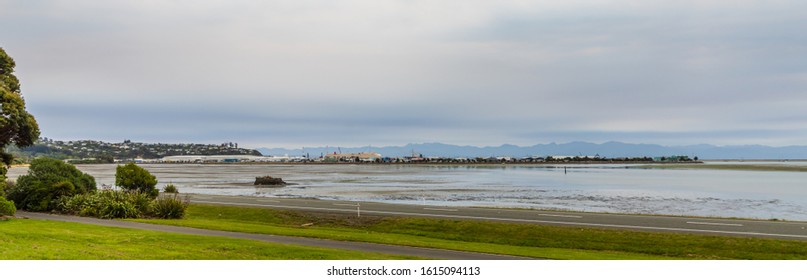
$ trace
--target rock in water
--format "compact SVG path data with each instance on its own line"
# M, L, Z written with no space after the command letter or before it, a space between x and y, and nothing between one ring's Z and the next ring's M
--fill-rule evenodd
M262 185L279 186L283 186L287 184L288 183L284 182L281 178L276 178L269 176L265 176L263 177L256 177L256 179L254 185Z

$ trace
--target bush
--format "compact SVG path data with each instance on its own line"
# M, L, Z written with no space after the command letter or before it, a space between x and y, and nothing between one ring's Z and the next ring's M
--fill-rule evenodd
M140 216L140 213L133 203L129 201L121 201L114 200L110 201L107 201L101 204L101 208L97 211L100 218L104 219L123 218L136 218Z
M19 209L34 211L49 211L55 209L58 200L62 197L93 192L96 190L96 184L93 177L80 171L74 166L55 159L43 158L38 158L32 161L27 175L20 176L14 186L8 189L6 196L16 204Z
M98 217L98 211L99 197L98 193L90 193L86 194L81 194L70 197L63 197L58 200L56 209L63 213L84 216Z
M7 168L5 164L1 163L0 164L0 197L5 197L6 191L8 187L8 181L6 176L7 172Z
M151 217L175 219L183 218L188 205L188 201L180 199L177 195L161 197L155 200L149 194L137 192L105 190L94 193L81 194L70 197L63 197L57 200L57 209L63 213L94 217L107 219L122 218L128 218Z
M180 219L184 217L185 211L188 205L188 201L183 201L175 195L173 196L164 196L159 198L154 201L152 210L152 214L154 217L166 219Z
M144 216L150 214L153 200L150 195L138 192L105 190L90 194L83 194L70 197L64 197L58 201L58 210L64 213L95 217L107 219L120 218L135 218Z
M9 201L2 197L0 197L0 216L14 216L16 212L16 208L14 203L11 201Z
M3 176L0 176L0 197L4 197L8 193L11 188L15 187L16 183L15 181L9 180L2 180Z
M177 189L173 184L169 183L164 188L163 192L168 193L178 194L179 193Z
M104 191L98 193L97 217L106 219L121 218L136 218L149 212L152 199L150 195L138 192L116 191Z
M154 187L157 183L156 177L150 174L147 170L140 167L133 163L129 163L123 166L118 166L116 170L115 185L120 187L128 191L139 191L153 196L151 197L156 197L160 192Z

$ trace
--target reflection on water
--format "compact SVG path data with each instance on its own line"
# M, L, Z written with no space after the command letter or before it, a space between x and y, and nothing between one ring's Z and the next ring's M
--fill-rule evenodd
M624 165L586 165L565 167L561 165L509 166L327 165L143 165L159 179L159 188L171 182L183 193L331 199L434 205L534 208L582 211L733 217L768 219L807 220L807 173L715 170L639 169L626 169ZM94 176L100 185L114 185L115 165L78 165L79 169ZM254 177L266 175L280 177L294 185L278 188L253 187ZM25 172L23 168L12 168L8 176L13 178Z

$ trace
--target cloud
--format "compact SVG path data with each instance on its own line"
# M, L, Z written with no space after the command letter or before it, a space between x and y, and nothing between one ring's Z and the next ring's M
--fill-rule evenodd
M800 35L807 25L805 3L793 1L346 1L138 1L120 3L105 1L19 1L0 3L0 25L13 27L0 30L4 48L16 59L26 101L49 137L117 139L143 137L153 141L212 141L240 139L244 142L318 145L381 142L388 144L441 141L459 144L496 145L503 143L526 144L567 140L597 141L643 139L650 142L679 141L683 144L704 143L769 143L796 144L807 140L800 125L807 115L797 104L804 104L806 38ZM64 119L81 125L68 129L60 123Z

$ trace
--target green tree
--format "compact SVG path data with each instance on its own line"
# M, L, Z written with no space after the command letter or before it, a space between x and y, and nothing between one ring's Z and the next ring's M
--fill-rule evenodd
M27 174L19 177L15 186L9 189L8 198L15 202L19 209L34 211L47 211L52 210L57 206L53 202L61 197L94 192L96 188L95 178L80 171L74 166L59 160L47 158L38 158L33 160Z
M157 183L156 177L152 175L145 169L133 163L128 163L127 165L116 167L116 174L115 185L120 187L128 191L138 191L149 194L155 197L160 193L155 187Z
M21 97L19 80L13 73L15 65L14 60L7 54L3 48L0 48L0 187L5 186L7 168L13 161L13 156L4 150L8 145L13 144L19 147L24 147L32 145L39 136L39 128L33 116L26 111L24 99Z

